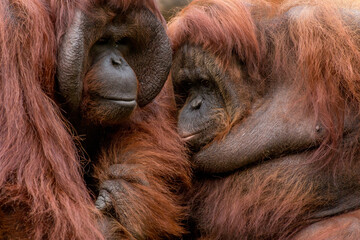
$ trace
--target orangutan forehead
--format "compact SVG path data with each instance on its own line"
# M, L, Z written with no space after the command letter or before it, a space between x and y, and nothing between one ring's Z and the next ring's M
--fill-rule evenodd
M198 46L191 45L185 44L175 53L174 60L175 64L174 65L175 67L178 66L182 68L186 68L190 69L195 68L199 68L208 69L209 67L214 65L216 60L216 57L207 51L205 51L202 47Z
M144 6L150 9L154 10L156 5L154 0L96 0L92 1L84 1L85 6L102 6L102 7L106 6L113 9L116 9L124 11L128 10L129 8L140 7L144 7Z
M193 79L191 80L200 79L204 79L217 81L221 81L227 73L226 69L221 66L221 60L217 58L213 54L208 51L205 51L202 47L193 45L187 45L187 44L180 47L174 56L174 60L172 66L172 77L174 81L181 81L185 79Z
M156 0L102 0L86 1L86 0L80 3L81 10L82 9L86 11L87 11L91 16L95 8L106 8L107 14L107 15L111 15L110 12L114 12L111 14L116 14L120 13L122 14L128 11L129 10L133 10L141 8L146 8L150 10L162 23L163 25L167 25L159 10Z
M222 58L224 63L230 58L236 55L239 59L246 60L250 62L256 62L260 54L260 51L256 34L256 26L247 7L240 1L227 1L194 1L181 11L168 25L168 34L172 42L172 48L176 51L183 45L187 43L201 45L209 52L214 53L217 57Z

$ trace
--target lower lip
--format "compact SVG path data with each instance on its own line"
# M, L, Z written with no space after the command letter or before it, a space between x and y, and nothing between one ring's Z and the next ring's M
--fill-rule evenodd
M136 100L109 100L112 101L119 103L124 103L135 104L136 102Z
M127 106L131 107L136 105L136 100L120 100L110 99L106 99L106 100L114 103L119 104L123 106Z

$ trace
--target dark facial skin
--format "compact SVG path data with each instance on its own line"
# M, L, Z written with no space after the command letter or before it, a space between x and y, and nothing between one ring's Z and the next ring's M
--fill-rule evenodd
M177 103L179 111L178 118L178 130L183 139L190 145L192 152L197 152L204 146L211 142L217 137L221 137L223 132L224 134L233 120L240 120L246 116L253 103L255 97L260 95L259 88L256 83L252 84L248 81L248 77L240 71L235 72L231 75L219 66L219 61L212 55L203 50L201 47L185 45L175 56L171 72L171 75L177 97ZM231 63L239 69L243 68L243 64L235 60Z
M232 171L248 164L266 159L266 158L279 156L286 152L298 152L316 145L323 133L320 126L316 125L315 117L303 111L297 111L294 107L297 99L293 97L298 89L285 81L270 83L276 85L272 89L257 85L256 81L249 78L244 72L246 68L240 64L234 63L241 73L237 75L231 75L217 67L218 61L212 56L206 53L198 47L190 47L186 46L176 54L171 72L176 94L181 96L178 100L179 113L178 118L178 131L189 144L195 154L192 159L194 165L197 170L210 173L220 173Z
M86 80L84 84L85 93L84 94L84 104L82 105L83 115L90 114L87 119L91 119L95 114L102 115L102 121L108 123L115 123L121 119L130 115L137 105L136 101L137 95L137 81L136 74L126 61L123 54L127 52L131 43L119 44L122 42L116 42L112 39L100 39L91 49L89 58L91 62L90 70L92 69L90 76Z
M91 125L110 126L120 124L130 116L136 106L145 106L159 93L167 77L171 62L171 48L162 23L146 8L129 11L128 13L101 14L101 16L108 16L108 18L97 19L78 12L71 26L65 35L59 54L58 81L60 97L69 118L74 125ZM96 9L101 13L110 9Z
M229 74L216 67L216 59L197 47L184 46L175 56L171 74L175 89L175 93L180 96L178 100L179 113L178 118L178 131L189 144L195 154L192 158L195 168L199 171L207 173L223 173L233 171L249 164L265 160L269 158L275 159L286 154L290 155L300 153L319 146L325 135L321 124L316 121L316 116L297 98L299 89L296 85L292 84L292 79L284 76L276 76L262 87L256 84L256 80L252 80L245 74L230 78ZM345 133L350 132L357 120L350 116L345 118L345 123L344 127ZM239 71L246 71L244 67L238 64Z
M172 60L172 53L169 40L162 23L148 8L138 8L130 7L128 11L114 10L107 6L91 10L91 15L87 15L79 10L76 14L63 37L58 56L57 80L58 100L67 118L74 127L79 135L83 135L82 147L91 160L96 161L101 148L110 142L112 135L124 126L130 121L130 116L136 108L146 106L159 94L168 76ZM92 177L93 164L88 164L85 168L85 180L90 190L96 195L99 190Z
M212 81L203 79L193 83L187 82L183 84L189 86L189 90L185 92L186 96L186 101L179 115L178 127L181 136L193 147L197 149L211 140L215 137L217 128L215 127L220 124L216 115L220 112L219 109L224 109L223 101L218 91L214 81Z
M254 69L260 77L251 72L251 55L243 66L234 64L228 71L242 71L239 77L226 78L227 73L213 75L221 92L232 91L237 96L230 99L221 94L229 121L225 122L226 127L216 131L217 126L209 127L209 135L213 141L197 141L199 147L191 159L195 170L193 190L189 202L193 221L190 225L194 233L189 239L237 239L242 237L252 239L279 239L254 233L259 229L267 231L271 229L277 234L290 226L287 220L305 219L304 225L311 224L311 220L329 217L359 208L358 169L352 161L358 158L357 146L358 142L358 106L340 111L334 111L332 116L340 116L334 123L341 123L341 142L345 147L335 147L330 156L326 156L322 147L332 148L327 141L332 129L327 128L327 123L311 102L311 96L306 94L309 89L306 81L300 81L320 73L327 73L322 68L322 61L337 64L338 57L328 59L328 46L323 49L317 62L314 54L304 55L311 59L305 66L320 68L306 76L299 74L298 68L304 61L297 61L298 49L292 44L287 45L285 49L281 44L286 40L276 41L277 37L291 33L292 21L288 14L296 14L297 8L291 13L286 13L278 19L262 20L258 24L261 43L259 68ZM207 59L206 49L201 50L201 45L186 52L187 42L182 47L177 45L172 70L172 77L175 84L194 91L199 95L203 93L200 88L187 87L181 80L182 71L199 68L203 70L212 71L208 64L201 64L201 58ZM191 103L191 99L179 102L179 132L189 129L188 125L193 124L196 112L186 111ZM314 37L318 42L325 41L322 33L318 40L315 31L310 34L300 34L310 39ZM284 53L277 64L277 43ZM270 227L262 228L258 221L263 218L263 223L270 222ZM323 26L318 22L315 27L327 29L330 24ZM264 84L258 84L259 92L249 86L255 86L258 81ZM221 65L221 60L213 56L215 64ZM340 162L335 171L332 166L333 162ZM307 45L300 46L301 52L306 52ZM187 28L179 28L179 31L190 32ZM197 84L201 86L201 82L190 76ZM332 78L324 83L330 87ZM282 31L270 33L276 27ZM181 87L174 89L179 95ZM344 157L347 153L351 153L351 158ZM174 34L175 38L174 42L179 43L175 36L183 36ZM175 29L183 23L179 24L175 22ZM307 18L304 13L299 19ZM318 88L310 84L312 90ZM193 31L196 40L198 33ZM244 223L244 230L239 226ZM300 28L308 28L305 24ZM278 65L284 63L284 68ZM278 215L283 210L283 216ZM278 224L280 229L274 229ZM345 90L346 98L349 93ZM197 20L192 19L191 24Z
M222 94L215 79L216 75L207 68L214 62L209 56L204 62L202 52L192 52L191 57L185 59L180 56L175 60L174 68L172 71L172 77L175 91L177 95L177 104L180 110L178 117L178 130L182 138L187 142L191 149L195 152L208 143L221 131L224 119L227 115L226 108Z

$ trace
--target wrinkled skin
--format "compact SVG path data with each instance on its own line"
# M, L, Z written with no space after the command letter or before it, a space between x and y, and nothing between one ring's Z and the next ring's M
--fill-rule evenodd
M130 9L126 12L110 12L106 9L96 9L102 17L97 19L78 11L73 22L64 36L58 59L59 63L57 76L58 82L59 99L67 117L74 126L79 134L85 136L82 146L92 162L86 166L86 182L89 189L97 196L96 207L104 213L104 217L99 222L105 236L111 239L118 239L127 234L140 239L148 237L138 226L133 224L129 219L133 218L137 219L136 206L132 206L131 194L125 190L134 185L147 185L145 173L147 170L136 164L119 164L115 161L123 156L121 150L124 143L119 143L112 152L118 151L120 153L107 160L105 153L112 142L124 137L126 130L131 128L139 122L130 118L134 112L147 106L158 95L164 84L168 75L172 58L169 41L161 21L148 9L144 8ZM93 173L95 164L102 172L95 179ZM162 109L155 104L150 104L149 109ZM166 119L163 123L166 130L170 125ZM153 117L144 113L143 117L149 119ZM105 158L104 162L98 163L98 158ZM149 216L143 216L146 221ZM134 212L135 216L128 216ZM159 235L163 233L158 229ZM142 131L135 128L134 131ZM117 214L113 213L116 208Z
M268 91L259 93L257 88L248 84L251 80L244 79L241 86L225 86L239 80L229 80L229 73L223 72L215 67L215 58L211 58L197 47L186 47L175 58L172 74L176 93L180 96L177 101L181 109L178 116L178 125L179 133L188 144L191 150L195 153L192 160L197 171L208 174L225 174L249 165L269 159L276 159L284 155L290 156L281 158L280 162L285 164L300 153L307 152L311 149L318 147L324 136L321 125L311 113L300 110L307 107L294 106L299 100L294 97L298 90L297 86L281 82L272 81ZM358 194L349 192L340 192L333 196L333 209L329 211L329 207L319 208L315 218L330 216L358 207ZM231 112L235 112L241 117L240 124L234 125L230 131L221 141L215 139L227 129L224 123ZM345 132L351 132L356 123L356 118L348 117L345 123ZM316 190L320 193L329 186L325 185L330 179L325 178L320 180L324 185ZM253 169L254 174L270 167L259 165ZM237 177L240 184L242 178L245 183L247 178L242 174L235 174L232 178ZM342 189L351 188L352 183L343 182ZM276 171L279 167L275 165L270 168ZM237 91L243 93L230 96ZM238 65L239 70L244 66ZM219 80L217 76L224 77ZM201 214L195 212L194 216ZM310 175L306 178L314 178ZM246 77L246 73L241 74ZM253 98L258 95L258 99Z
M171 75L177 97L178 115L178 131L190 148L195 171L194 187L190 194L191 220L192 236L188 239L286 239L304 226L311 226L297 235L297 239L326 239L330 236L334 239L345 239L350 234L352 239L359 237L359 217L357 212L314 225L309 225L314 222L348 212L359 208L359 167L353 166L351 170L342 165L336 178L331 174L331 168L325 168L318 172L316 163L309 163L312 156L329 135L321 120L302 95L307 91L305 86L297 84L296 65L295 51L288 49L289 63L285 72L274 63L274 35L266 35L268 29L275 32L287 27L291 15L303 11L303 6L294 8L282 15L270 20L257 22L262 34L261 39L268 48L266 54L261 60L258 75L250 71L246 60L234 55L225 69L225 63L220 63L221 59L202 46L188 42L183 43L175 52ZM343 113L341 144L357 143L358 121L357 110L348 105ZM353 18L346 13L342 16L347 24L358 29ZM320 234L330 229L335 233L336 228L341 229L342 233L325 235ZM294 217L293 222L282 223L281 220ZM333 154L335 159L341 162L342 155ZM355 150L353 159L359 159L359 153Z
M325 135L320 124L312 113L298 109L307 109L295 104L300 101L295 98L298 88L290 83L272 81L269 90L259 92L259 88L250 85L245 72L241 73L245 79L230 79L229 73L223 72L215 67L215 58L213 58L197 47L185 47L176 55L172 72L172 77L176 93L181 96L176 100L180 109L178 117L178 132L188 144L193 153L192 161L200 178L196 180L193 194L197 194L199 189L207 189L206 185L219 184L211 181L221 182L215 177L212 181L203 176L212 175L228 176L239 184L247 183L249 174L237 173L231 173L239 169L249 166L253 175L265 171L262 175L267 176L269 169L277 172L281 165L290 162L295 158L294 169L298 169L301 164L301 159L309 158L300 154L304 152L309 152L319 146ZM312 216L316 219L335 215L359 207L358 200L358 187L353 188L352 182L346 182L345 177L343 182L339 180L339 187L331 186L339 192L332 193L330 206L317 206L316 213ZM331 177L315 180L316 173L309 171L305 179L319 181L319 186L315 189L319 195L325 194L323 189L328 189ZM227 117L231 116L231 112L236 112L240 118L240 124L235 124L227 135L221 137L226 129ZM225 195L229 192L241 190L229 189L219 190L207 192L209 199L197 199L197 204L201 205L209 201L218 201L210 197L217 194ZM357 119L349 112L345 124L345 133L351 132L355 128ZM279 160L277 165L254 165L268 159ZM192 215L195 219L202 214L199 206L195 205ZM351 232L344 220L338 227ZM314 225L315 230L306 230L305 237L308 231L314 231L314 236L320 236L317 227ZM226 239L238 238L236 233L235 235L222 236ZM231 84L240 80L243 85L231 86ZM295 170L294 172L285 174L299 174L300 170ZM218 212L214 215L220 216L226 213ZM276 180L278 185L282 185L281 180ZM219 226L229 224L222 221ZM243 65L238 65L238 69L243 69ZM349 188L353 190L349 192L343 190ZM267 185L264 190L271 190ZM354 222L356 230L359 225ZM223 79L217 79L219 75ZM350 136L348 141L352 141Z
M166 79L169 69L169 64L171 57L168 40L163 27L161 23L147 8L137 10L130 10L125 16L119 13L106 19L93 19L79 11L64 38L59 55L58 82L60 95L65 103L64 108L68 111L70 119L76 120L75 125L79 122L86 124L90 122L94 125L116 125L129 116L137 105L144 106L150 102L160 91ZM100 9L100 13L106 10Z
M295 152L315 146L322 138L321 126L316 123L315 117L305 112L298 111L293 106L298 99L293 97L298 87L285 82L272 82L273 86L266 93L260 90L256 83L251 86L252 82L243 70L238 79L231 79L230 73L224 72L220 69L216 68L215 57L210 56L197 47L184 47L176 56L172 73L176 93L183 97L178 98L181 109L179 113L178 126L180 135L185 138L191 147L198 150L209 143L226 129L227 118L239 118L241 125L235 125L226 136L225 140L212 143L194 156L195 167L202 171L212 173L220 173L232 171L243 166L267 157L278 156L286 152ZM226 158L218 159L211 157L214 153L225 154ZM240 64L235 68L242 69Z

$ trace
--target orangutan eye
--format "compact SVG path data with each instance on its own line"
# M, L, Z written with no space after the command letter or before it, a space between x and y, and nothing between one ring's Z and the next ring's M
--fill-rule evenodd
M128 54L132 51L134 51L137 49L132 48L133 44L132 45L132 40L128 37L124 37L115 42L115 46L124 56Z
M116 46L129 46L131 43L131 39L128 37L123 37L125 38L120 38L122 39L118 40L115 42Z
M202 86L207 88L210 87L210 81L206 79L203 79L200 81Z
M192 81L185 81L184 83L184 87L186 90L190 90L193 86L193 85Z
M104 45L108 43L109 42L109 38L103 37L101 38L94 44L99 45Z

